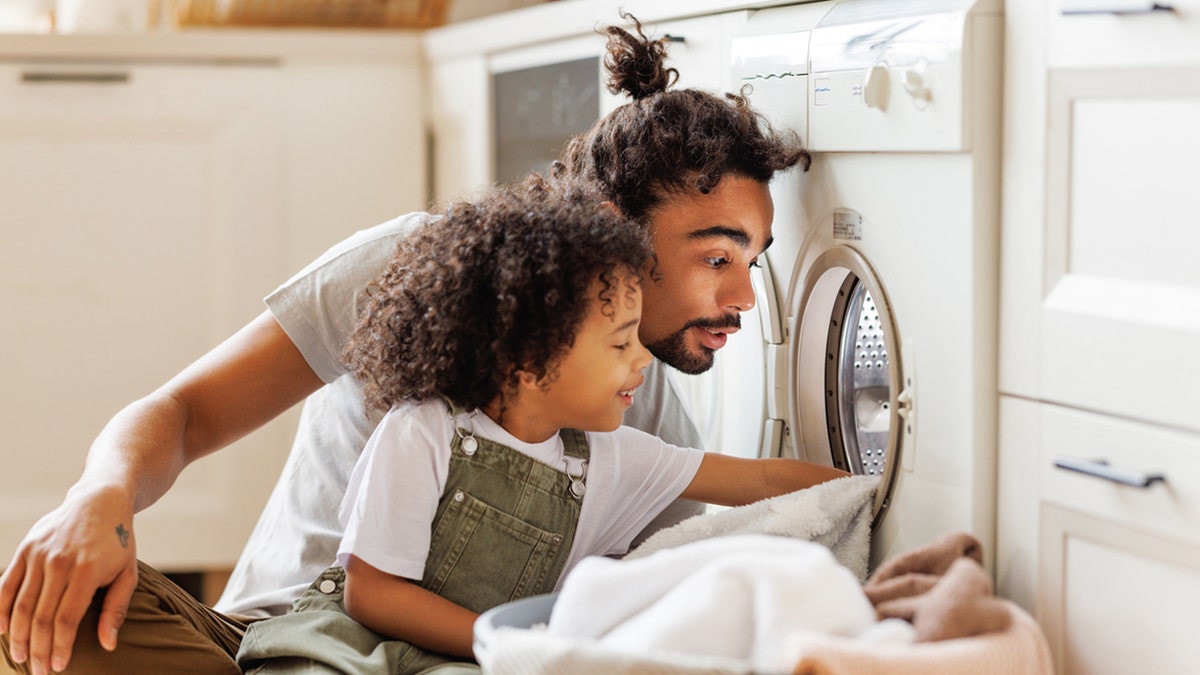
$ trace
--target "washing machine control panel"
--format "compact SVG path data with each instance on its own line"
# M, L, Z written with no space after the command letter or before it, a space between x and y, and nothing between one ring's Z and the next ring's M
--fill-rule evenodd
M837 3L811 32L808 113L810 149L817 151L969 151L970 85L963 73L971 72L969 60L987 52L973 43L970 22L1000 15L988 13L972 0L930 0L918 3L896 3L889 0L858 0Z

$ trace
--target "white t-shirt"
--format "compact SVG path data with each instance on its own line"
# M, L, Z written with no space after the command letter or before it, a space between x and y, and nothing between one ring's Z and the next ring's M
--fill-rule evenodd
M386 415L372 435L352 475L339 516L345 530L336 561L344 567L351 553L388 574L421 580L430 546L431 528L448 477L454 428L445 403L436 399L417 404L401 403ZM563 574L586 556L624 554L635 536L688 486L701 462L703 451L670 445L653 436L626 426L609 433L587 432L590 456L586 476L586 488L573 543ZM461 429L473 429L476 436L491 439L560 471L565 467L563 442L558 434L541 443L526 443L516 438L479 411L473 417L465 412L456 418Z
M341 362L342 346L356 325L367 296L367 286L380 275L394 255L400 240L432 215L415 212L359 232L334 246L267 297L266 305L316 373L328 384L306 399L292 448L283 470L215 609L222 612L258 616L280 615L290 611L293 602L334 559L343 532L337 516L353 467L381 416L366 416L360 388ZM623 422L681 447L700 447L700 437L663 365L656 360L644 372L646 379ZM697 512L682 499L671 506L648 530L669 525Z

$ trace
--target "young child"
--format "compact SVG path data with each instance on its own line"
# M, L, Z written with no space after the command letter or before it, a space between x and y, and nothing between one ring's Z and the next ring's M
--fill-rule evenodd
M346 352L369 405L388 411L356 465L340 514L346 530L336 560L297 602L293 613L250 625L237 658L247 672L421 672L431 668L459 668L472 657L472 626L479 613L509 600L552 591L568 570L585 556L623 554L636 534L677 496L726 505L745 504L846 475L838 470L792 460L744 460L670 445L653 436L620 425L652 357L637 339L641 308L640 273L654 263L646 229L609 207L588 186L548 184L533 176L523 186L497 189L474 203L461 203L407 237L382 278Z

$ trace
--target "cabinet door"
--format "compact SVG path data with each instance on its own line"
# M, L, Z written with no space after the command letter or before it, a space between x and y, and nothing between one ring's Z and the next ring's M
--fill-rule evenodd
M1200 137L1193 131L1200 112L1200 20L1183 10L1132 15L1056 15L1052 17L1048 60L1044 254L1041 260L1028 260L1043 271L1035 339L1041 351L1038 398L1200 431L1200 416L1195 415L1194 384L1200 372L1200 267L1194 261L1200 244L1200 192L1195 189L1194 159L1200 151Z
M591 34L496 53L489 57L492 166L491 177L501 183L518 182L531 172L546 174L553 162L559 158L570 140L591 128L599 117L603 76L601 62L604 41L599 35Z
M146 394L264 309L260 300L285 274L282 251L278 69L272 66L115 64L111 66L32 63L0 65L0 292L6 329L0 337L0 377L6 384L0 399L5 421L0 430L6 469L0 473L0 550L7 556L37 518L60 503L68 486L78 477L89 444L108 418L128 402ZM262 481L276 474L289 445L289 425L283 420L186 470L169 495L134 520L139 556L167 570L233 564L268 494Z

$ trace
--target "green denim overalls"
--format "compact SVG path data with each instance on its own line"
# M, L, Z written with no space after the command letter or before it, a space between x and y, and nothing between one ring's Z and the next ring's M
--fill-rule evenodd
M456 426L447 481L433 521L430 548L420 586L478 613L512 600L552 591L563 569L573 541L582 501L572 494L572 484L580 481L521 453ZM345 569L335 566L326 570L294 604L292 613L250 625L238 654L238 662L246 673L417 673L448 664L468 665L460 659L427 651L402 641L388 639L356 623L345 611L343 596ZM565 429L560 432L566 456L587 460L588 448L584 432ZM462 410L451 406L452 417Z

